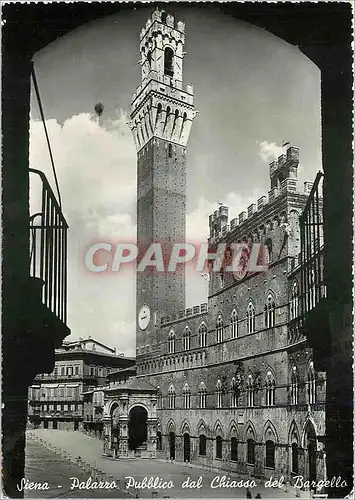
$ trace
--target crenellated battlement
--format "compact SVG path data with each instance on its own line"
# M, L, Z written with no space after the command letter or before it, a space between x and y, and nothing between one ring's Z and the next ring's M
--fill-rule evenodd
M176 313L169 316L161 317L160 322L160 326L165 326L178 321L185 319L189 319L195 316L209 312L208 311L208 307L207 303L202 303L202 304L191 307L184 310L179 311Z
M297 177L297 168L299 160L299 148L291 146L287 149L286 154L280 155L277 160L269 163L271 179L274 175L278 175L278 184L270 189L267 195L262 196L254 203L250 205L235 218L228 220L228 207L223 205L211 215L209 217L210 242L214 242L225 237L229 232L234 231L237 227L241 229L250 223L251 219L256 215L259 214L279 199L278 198L287 193L291 194L308 195L312 187L312 183L307 181L301 184ZM292 175L282 179L281 173Z
M294 146L289 146L285 153L279 156L277 160L272 161L269 165L271 188L279 187L284 180L289 178L296 179L299 162L299 148Z
M173 15L166 13L164 10L160 11L157 7L152 14L151 18L148 19L145 25L141 30L140 35L140 41L144 38L151 28L156 23L156 28L159 24L164 26L164 25L171 29L172 28L182 34L186 33L185 32L185 22L181 20L176 21Z

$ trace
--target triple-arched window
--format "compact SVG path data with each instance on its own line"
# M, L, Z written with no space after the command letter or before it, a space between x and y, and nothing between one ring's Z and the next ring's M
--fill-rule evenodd
M271 328L275 326L275 302L273 294L269 293L267 297L266 303L264 307L264 311L265 327L267 328Z

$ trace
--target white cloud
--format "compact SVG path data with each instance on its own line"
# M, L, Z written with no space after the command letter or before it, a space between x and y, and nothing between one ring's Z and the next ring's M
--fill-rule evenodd
M92 115L85 113L73 116L65 121L62 126L55 120L47 120L46 124L50 139L63 203L63 210L69 224L68 245L68 315L73 337L90 335L116 348L127 355L135 355L135 326L131 319L135 317L135 274L132 268L116 276L95 276L87 272L83 264L84 251L93 240L108 241L136 241L135 211L136 207L136 153L130 129L126 124L128 117L121 109L114 120L106 121L100 126L96 118ZM30 166L44 172L56 194L55 185L42 123L31 119L30 126ZM40 185L31 180L31 214L40 207Z
M209 236L209 215L219 208L219 206L216 202L212 202L202 197L199 201L196 209L187 214L187 227L186 232L188 240L199 242L205 242ZM256 203L257 198L261 196L257 190L253 190L249 196L243 196L230 191L223 199L223 204L229 208L229 221L239 215L242 211L246 211L248 206L253 203Z
M283 154L283 149L282 147L277 145L275 142L261 141L262 142L258 142L259 148L259 152L258 154L260 158L261 158L263 162L268 163L276 159L282 154Z

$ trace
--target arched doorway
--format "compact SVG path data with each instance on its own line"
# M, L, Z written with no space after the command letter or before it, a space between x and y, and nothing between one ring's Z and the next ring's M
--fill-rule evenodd
M136 450L144 444L147 440L147 421L148 415L147 411L144 407L140 406L135 406L129 411L128 434L129 439L128 442L129 450Z
M306 444L308 455L308 473L310 481L316 481L317 477L317 439L314 427L310 422L307 427L306 434Z
M169 435L169 444L170 458L171 460L175 460L175 434L174 432L170 432Z
M190 435L187 433L186 432L183 436L184 440L184 462L190 462L190 452L191 448L190 443Z

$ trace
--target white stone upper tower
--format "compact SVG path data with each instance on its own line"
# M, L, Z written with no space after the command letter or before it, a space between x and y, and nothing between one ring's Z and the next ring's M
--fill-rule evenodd
M130 124L138 152L153 136L165 139L183 146L187 145L193 119L196 114L193 107L193 85L188 85L183 90L183 60L186 54L184 50L185 38L185 24L182 20L175 23L174 17L156 9L140 33L140 47L142 75L142 82L132 97L131 108L131 120Z

